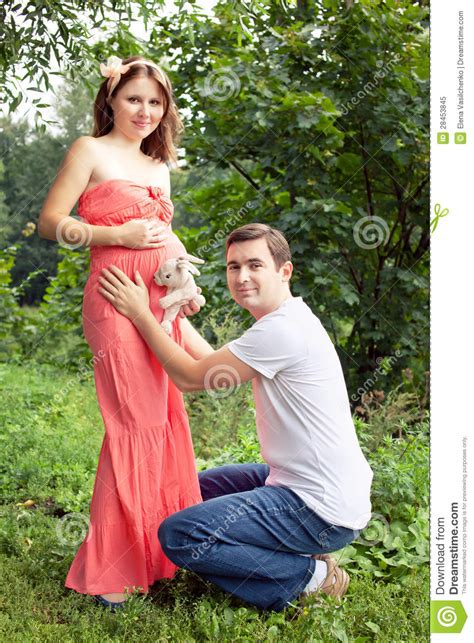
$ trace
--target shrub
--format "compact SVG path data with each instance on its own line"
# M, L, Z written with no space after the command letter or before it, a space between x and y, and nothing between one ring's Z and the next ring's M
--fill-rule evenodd
M4 361L26 353L34 341L38 331L37 325L33 322L30 309L21 307L18 302L30 282L37 275L38 271L31 272L26 280L17 286L12 286L12 271L14 267L18 246L14 245L0 250L0 361Z
M196 454L199 459L207 459L226 446L237 447L242 442L241 432L242 426L250 429L255 426L255 412L250 382L236 388L209 391L205 390L191 393L186 395L186 400L195 447ZM200 330L216 348L224 345L241 334L242 329L233 317L229 313L223 317L220 311L214 311L207 316ZM224 378L229 376L233 382L233 373L222 372ZM215 375L219 379L219 372Z

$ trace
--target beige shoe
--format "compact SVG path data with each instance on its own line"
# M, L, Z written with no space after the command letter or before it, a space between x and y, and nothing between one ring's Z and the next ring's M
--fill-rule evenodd
M302 596L307 597L322 592L340 601L347 591L350 580L348 573L336 564L336 560L329 554L316 554L312 556L315 560L322 560L326 562L328 572L325 580L316 590L306 593L305 591Z
M335 561L334 557L329 553L323 553L321 554L316 554L312 555L312 558L317 560L321 560L326 562L329 560Z

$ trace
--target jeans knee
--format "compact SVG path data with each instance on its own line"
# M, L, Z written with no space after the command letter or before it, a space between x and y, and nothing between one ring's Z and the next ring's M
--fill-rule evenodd
M174 562L176 562L173 558L176 553L181 547L183 543L184 537L183 531L179 527L179 514L175 514L170 516L163 521L159 527L158 532L158 537L162 550L168 558Z

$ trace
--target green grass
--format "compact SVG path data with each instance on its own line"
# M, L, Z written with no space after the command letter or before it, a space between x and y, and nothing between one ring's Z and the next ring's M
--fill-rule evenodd
M352 578L348 594L340 606L327 599L313 605L291 607L279 614L258 612L200 580L196 575L182 571L171 581L158 582L147 597L133 596L123 613L113 615L95 606L90 598L66 589L63 582L74 555L88 508L103 431L92 380L36 363L0 366L2 396L0 448L3 456L0 471L2 505L0 520L0 640L19 641L218 641L428 641L429 581L425 550L426 533L414 518L420 511L412 497L423 496L423 475L410 486L407 469L413 470L414 460L424 453L415 441L411 451L399 444L382 443L372 457L381 464L375 495L381 509L387 514L395 478L398 482L392 498L397 507L406 506L393 522L398 531L384 539L384 544L368 548L350 548L346 566ZM245 460L257 454L256 442L248 432L254 417L248 402L248 390L226 399L217 401L199 397L189 397L191 421L197 453L202 463L224 461L229 458ZM65 528L64 515L77 515L77 524ZM223 449L226 432L233 431L230 446ZM229 418L239 418L239 428L231 428ZM400 530L401 520L407 520L407 529Z

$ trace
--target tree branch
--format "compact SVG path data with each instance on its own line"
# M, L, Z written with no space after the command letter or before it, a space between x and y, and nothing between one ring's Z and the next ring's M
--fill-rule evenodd
M368 169L367 165L369 160L369 156L365 148L365 142L363 128L361 122L359 125L361 140L362 155L364 160L363 173L367 196L367 202L368 212L369 216L374 216L374 207L373 200L372 191Z
M349 271L354 281L358 291L361 295L363 292L363 281L357 275L349 260L348 255L348 250L339 244L338 244L342 255L346 261L347 265L348 265Z
M252 178L236 161L225 159L227 163L236 169L244 178L248 183L258 191L262 190L261 189L260 187Z
M408 199L408 201L411 201L416 199L419 195L422 190L425 186L425 185L429 183L430 178L429 174L420 184L413 193Z

